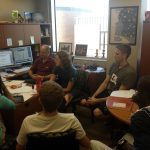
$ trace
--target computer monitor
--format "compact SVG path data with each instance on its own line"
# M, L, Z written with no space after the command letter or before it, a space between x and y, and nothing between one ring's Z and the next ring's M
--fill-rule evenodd
M19 47L13 48L11 49L13 53L14 59L15 66L16 65L21 65L27 63L32 63L33 61L32 53L31 46L27 46L23 47Z
M14 65L13 55L11 50L0 50L0 68L6 68Z

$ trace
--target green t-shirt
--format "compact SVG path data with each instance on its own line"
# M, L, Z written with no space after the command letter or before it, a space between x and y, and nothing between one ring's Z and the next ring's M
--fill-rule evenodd
M128 87L129 89L134 88L136 81L136 73L134 69L128 64L122 68L120 69L119 70L119 65L115 63L114 62L110 68L109 73L110 79L109 83L107 87L108 92L109 92L110 95L112 91L119 90L120 86L123 85Z
M6 96L2 95L0 95L0 110L11 109L15 109L15 103L14 105L13 101L9 100Z

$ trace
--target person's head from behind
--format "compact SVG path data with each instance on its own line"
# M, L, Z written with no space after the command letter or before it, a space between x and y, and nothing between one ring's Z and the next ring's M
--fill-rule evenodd
M42 45L40 49L40 57L44 59L47 59L50 54L50 49L48 45Z
M131 47L128 45L124 44L120 44L116 46L115 55L115 61L118 63L120 63L127 60L131 53Z
M59 51L56 55L55 60L56 66L59 66L63 68L69 68L71 65L71 61L68 54L64 51Z
M45 112L51 112L49 113L56 111L62 100L64 95L62 87L60 85L53 81L48 81L44 82L41 86L39 94L40 97L40 101L42 105Z
M141 77L138 83L137 88L137 92L133 97L133 101L137 103L139 106L139 108L145 107L149 105L150 105L150 76L145 76Z

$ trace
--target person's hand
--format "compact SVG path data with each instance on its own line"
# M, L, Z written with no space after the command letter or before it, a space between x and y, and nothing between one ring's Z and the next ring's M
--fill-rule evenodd
M35 74L31 76L33 77L32 78L35 80L36 80L40 79L43 80L44 76L38 75L39 74Z
M83 99L79 102L81 103L79 104L86 105L87 100L86 99Z
M95 105L97 103L97 99L93 97L89 97L89 98L86 103L88 105Z

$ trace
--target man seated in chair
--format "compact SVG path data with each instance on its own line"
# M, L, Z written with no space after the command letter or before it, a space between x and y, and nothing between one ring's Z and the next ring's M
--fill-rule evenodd
M89 106L90 105L91 105L96 108L94 110L94 114L95 116L99 116L103 113L107 112L106 109L106 104L105 102L108 96L110 95L112 91L119 90L127 90L133 88L135 84L136 80L136 74L135 70L131 67L127 60L131 53L131 48L129 45L121 44L116 46L115 55L115 61L111 66L109 70L109 72L105 79L93 95L87 100L83 99L81 102L81 104Z
M48 80L50 79L50 75L52 72L55 66L55 64L54 59L50 57L50 50L48 45L42 45L40 49L40 55L35 61L29 71L29 76L33 79L27 79L26 82L31 83L35 83L35 79L36 80L40 78L42 80Z
M62 87L55 82L53 81L47 81L42 84L39 95L39 99L43 109L41 112L31 115L26 117L23 122L17 138L17 143L16 150L23 150L27 142L27 135L30 133L39 132L43 133L58 132L64 132L70 129L74 129L76 132L76 139L80 141L78 142L83 146L88 149L90 145L90 142L82 126L78 120L73 114L69 114L59 113L57 110L57 109L60 104L62 100L64 95Z

